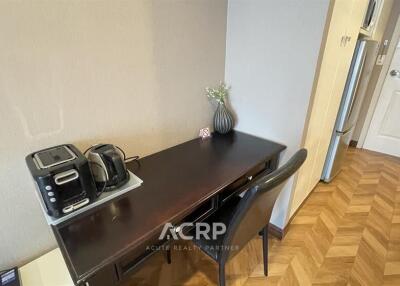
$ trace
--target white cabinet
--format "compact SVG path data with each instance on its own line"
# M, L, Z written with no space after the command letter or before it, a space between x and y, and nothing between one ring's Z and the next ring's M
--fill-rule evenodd
M320 180L322 171L340 103L355 46L362 21L368 4L368 0L336 0L333 7L326 38L325 47L321 46L322 55L322 59L314 94L309 107L308 119L303 137L303 146L308 149L309 153L307 160L297 175L297 180L294 188L291 209L292 216L301 204Z
M71 278L59 248L56 249L19 268L20 277L22 286L73 286L74 284Z

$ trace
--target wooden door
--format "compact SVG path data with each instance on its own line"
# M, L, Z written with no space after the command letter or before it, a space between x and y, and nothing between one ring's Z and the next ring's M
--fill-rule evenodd
M400 157L400 42L397 46L387 75L372 119L367 135L363 148Z

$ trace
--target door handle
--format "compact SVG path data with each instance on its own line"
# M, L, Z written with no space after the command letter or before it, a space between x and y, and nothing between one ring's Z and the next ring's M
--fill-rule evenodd
M395 77L400 77L400 71L398 70L391 70L390 72L390 76Z
M342 47L346 46L346 45L349 41L350 43L351 37L346 35L341 37L341 41L340 46Z
M346 45L346 36L342 36L341 39L340 46L342 47Z

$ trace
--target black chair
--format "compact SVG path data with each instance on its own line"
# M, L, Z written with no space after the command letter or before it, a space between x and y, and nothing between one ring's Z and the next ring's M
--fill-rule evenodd
M247 191L243 198L236 196L223 205L212 215L205 221L211 224L217 222L225 223L227 228L225 234L217 235L215 239L196 238L195 230L191 233L194 237L192 242L219 264L219 286L225 286L225 265L227 261L233 257L258 233L262 234L263 244L263 252L264 272L267 277L268 273L268 225L275 202L285 182L296 172L306 159L307 155L307 150L301 149L283 166L271 173L256 179L246 186ZM210 238L213 237L211 232Z

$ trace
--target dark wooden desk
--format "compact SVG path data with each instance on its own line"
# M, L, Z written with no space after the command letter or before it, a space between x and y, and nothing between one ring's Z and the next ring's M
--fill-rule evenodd
M178 223L189 218L194 221L198 221L214 211L239 186L246 184L251 176L255 176L266 169L271 171L276 168L281 152L286 146L239 132L233 132L225 136L217 135L205 140L195 139L140 159L140 168L134 163L128 164L128 168L145 181L142 186L73 219L53 228L56 237L74 282L85 286L86 280L90 286L117 284L136 267L145 256L145 246L157 241L162 228L166 222Z

